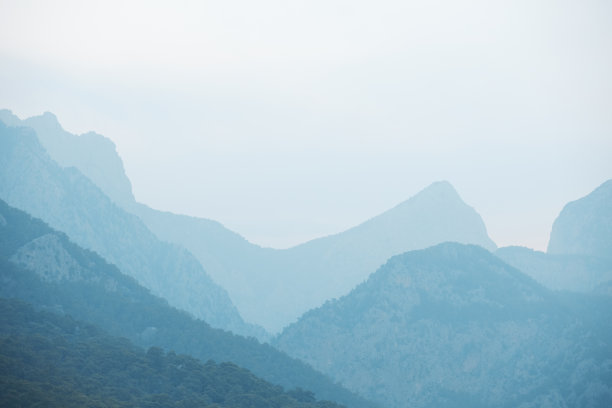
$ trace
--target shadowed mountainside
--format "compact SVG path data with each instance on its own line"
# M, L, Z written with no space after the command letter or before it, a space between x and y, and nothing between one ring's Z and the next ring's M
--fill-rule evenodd
M287 327L273 342L280 349L307 362L353 390L359 390L364 396L392 408L409 407L557 407L561 406L606 407L612 405L612 388L609 379L612 374L612 322L607 311L612 307L612 302L606 297L569 295L563 296L550 292L525 275L479 247L447 243L423 250L409 252L392 258L366 281L346 296L306 313L298 322Z
M299 389L284 392L282 388L261 380L246 370L230 363L216 364L210 360L205 364L189 356L167 353L154 346L145 352L124 339L110 337L94 326L59 315L34 310L31 306L15 300L0 299L0 383L2 387L0 394L0 405L6 407L28 406L61 407L165 407L169 408L206 407L246 408L257 407L318 408L340 408L337 404L325 401L316 401L312 393Z
M292 389L298 387L314 391L317 397L337 401L354 408L373 408L374 405L350 393L300 361L290 358L267 344L261 344L253 338L248 339L222 330L211 328L208 324L172 307L164 300L155 296L95 253L75 245L62 233L52 229L42 222L0 200L0 297L21 299L40 308L62 315L66 314L100 327L112 335L124 337L145 348L154 346L190 355L205 361L212 359L218 362L230 361L250 370L267 381Z
M41 146L34 132L29 128L7 127L0 122L0 198L12 205L42 219L54 228L66 233L79 245L97 252L156 294L165 298L174 306L187 311L215 326L247 335L265 336L265 332L260 328L245 324L226 292L211 280L195 257L182 247L162 242L147 228L139 218L125 211L112 202L100 189L73 167L63 168L53 161Z

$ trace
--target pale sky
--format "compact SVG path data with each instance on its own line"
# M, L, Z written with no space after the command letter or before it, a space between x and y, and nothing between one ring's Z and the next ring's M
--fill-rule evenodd
M204 1L160 2L12 1L0 0L0 104L22 118L48 111L55 113L66 130L78 134L92 129L115 141L138 200L156 208L218 220L254 243L282 248L349 228L401 202L436 180L450 180L464 200L482 215L492 239L500 246L519 245L545 250L552 223L564 204L588 193L612 175L612 3L606 0L551 1Z

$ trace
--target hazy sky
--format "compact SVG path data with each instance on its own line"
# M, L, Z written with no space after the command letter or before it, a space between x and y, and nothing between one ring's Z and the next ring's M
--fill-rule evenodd
M160 209L216 219L255 243L281 248L351 227L405 200L435 180L447 179L483 217L493 240L501 246L517 244L544 250L553 221L565 203L584 195L612 176L612 4L609 0L552 1L201 1L165 2L0 1L0 108L8 108L21 117L53 111L67 130L79 134L93 129L115 141L138 200Z

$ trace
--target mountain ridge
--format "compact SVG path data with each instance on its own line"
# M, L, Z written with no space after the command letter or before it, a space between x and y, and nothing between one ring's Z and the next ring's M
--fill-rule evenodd
M103 193L91 180L84 176L74 167L59 167L40 144L34 131L25 127L7 127L0 122L0 197L12 205L40 217L57 229L70 234L71 238L84 247L95 250L157 294L166 298L174 305L206 320L214 326L233 330L250 335L263 335L263 330L244 322L225 291L210 278L193 255L178 245L161 242L142 222L138 217L123 210Z
M567 301L549 291L529 277L479 246L444 243L422 250L410 251L392 258L349 294L308 312L272 340L274 345L293 356L301 359L353 390L360 390L365 396L390 408L410 407L472 407L605 406L612 401L612 390L606 379L612 372L606 365L612 358L609 342L612 326L604 311L610 302L598 297ZM598 404L581 403L589 398L602 401ZM584 383L599 387L596 392ZM546 403L551 399L559 404Z
M497 248L488 236L483 220L474 209L463 202L449 182L436 182L390 209L342 232L312 240L288 249L261 248L215 221L154 210L133 200L117 200L125 210L138 216L156 236L162 240L183 246L192 253L215 281L226 289L232 301L246 321L262 325L271 332L278 332L310 308L318 306L329 299L344 295L390 257L408 250L424 248L445 241L453 241L478 244L491 250ZM51 142L57 133L49 133L45 138ZM84 172L96 182L96 174ZM117 168L108 174L120 173L122 168ZM39 131L45 132L45 128L39 125ZM120 177L116 184L124 183Z

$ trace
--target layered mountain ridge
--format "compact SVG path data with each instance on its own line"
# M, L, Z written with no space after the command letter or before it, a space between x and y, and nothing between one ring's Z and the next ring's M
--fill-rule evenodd
M437 182L393 208L347 231L310 241L292 248L281 250L258 247L214 221L155 210L134 201L131 194L120 193L130 188L116 151L112 160L104 152L98 159L92 144L87 154L65 149L64 140L83 138L63 131L56 119L48 114L22 121L4 110L0 117L10 117L12 122L34 127L49 152L61 151L63 155L86 154L94 164L82 165L78 157L60 159L66 164L75 166L127 211L138 216L154 234L162 240L180 245L193 254L216 283L225 289L244 320L261 325L271 332L277 332L311 308L319 306L326 300L344 295L364 280L390 257L409 250L425 248L446 241L476 244L494 251L495 245L488 236L483 221L473 208L466 205L448 182ZM93 171L106 166L114 167L104 172ZM119 191L108 186L122 185Z
M79 245L94 250L156 294L165 298L173 305L207 321L211 325L247 335L266 337L263 330L244 322L225 291L210 279L196 258L182 247L162 242L145 226L139 218L123 210L114 203L94 184L74 167L61 167L52 160L40 144L36 135L30 128L7 127L0 122L0 198L12 205L42 219L54 228L66 233Z
M11 127L29 127L35 131L40 143L54 161L62 167L75 167L95 184L114 202L122 206L131 203L134 199L131 183L125 172L122 160L117 153L114 143L109 139L94 132L89 132L78 136L70 133L63 129L55 115L49 112L22 120L8 110L4 109L0 111L0 121Z
M565 206L553 224L547 253L520 247L508 247L498 249L495 254L511 265L519 269L550 289L586 293L612 294L609 288L612 284L612 180L608 180L584 197L569 203Z
M611 180L584 198L568 204L554 223L548 254L517 247L496 249L479 214L465 203L448 182L437 182L395 207L349 230L283 250L258 247L215 221L158 211L135 201L122 162L110 140L93 133L77 136L65 131L52 113L22 121L7 110L0 115L0 145L0 296L20 298L55 313L74 315L145 347L158 346L206 359L236 362L275 384L313 389L318 396L356 407L373 406L269 345L211 328L201 320L234 332L266 338L266 334L241 319L260 323L277 335L272 345L320 370L334 380L386 407L607 407L612 405L612 322L608 312L612 307L612 271ZM1 198L44 219L69 237L6 205ZM92 252L80 248L69 239L108 258L120 271Z
M33 305L37 308L72 317L96 325L112 335L126 338L143 348L158 347L190 355L203 361L232 362L248 369L265 380L291 389L301 388L313 391L317 397L333 400L354 408L374 408L373 404L348 392L305 364L289 357L266 344L221 330L211 328L208 324L172 307L164 300L153 295L132 278L121 273L115 266L108 263L97 254L76 245L64 234L54 230L42 222L0 200L0 216L3 221L0 225L0 297L20 299Z

